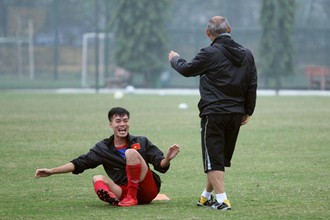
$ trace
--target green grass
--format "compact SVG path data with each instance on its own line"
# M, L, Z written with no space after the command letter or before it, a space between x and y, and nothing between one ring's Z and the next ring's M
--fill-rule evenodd
M114 100L112 94L37 94L9 93L1 92L0 100L0 219L189 219L193 220L216 219L330 219L330 211L329 171L330 165L330 104L329 97L259 97L255 114L247 125L242 127L231 167L226 171L226 190L233 207L231 212L222 212L196 207L197 198L204 188L205 176L202 170L197 103L199 96L126 95L122 100ZM93 190L91 179L94 174L105 174L102 167L87 171L79 175L65 174L38 179L34 179L35 168L59 166L86 152L99 140L110 135L107 119L107 111L113 106L123 106L131 111L131 133L146 136L164 151L173 143L181 144L181 152L173 162L167 174L161 174L163 182L161 192L170 197L171 201L160 201L147 205L126 208L109 206L98 199ZM182 102L188 103L189 109L181 110L176 107Z

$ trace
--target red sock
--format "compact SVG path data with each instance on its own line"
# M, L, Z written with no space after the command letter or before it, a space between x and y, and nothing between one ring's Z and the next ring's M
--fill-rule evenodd
M137 195L137 191L138 189L140 176L141 172L141 168L142 168L141 164L138 164L134 165L126 165L126 170L128 182L128 191L127 195L134 199L136 199Z
M99 181L94 182L94 192L95 190L96 194L99 189L103 189L109 192L110 192L110 191L109 187L105 184L103 180L97 180Z

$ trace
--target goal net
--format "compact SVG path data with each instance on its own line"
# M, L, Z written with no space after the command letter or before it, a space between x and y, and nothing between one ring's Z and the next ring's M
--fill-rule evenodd
M35 68L34 53L33 30L33 23L30 19L28 22L28 37L17 36L13 37L0 37L0 75L18 75L19 78L24 78L26 74L24 73L28 72L28 79L33 80L35 76Z
M97 33L99 34L93 33L83 33L82 52L82 61L81 84L82 87L88 87L96 83L96 73L95 69L97 64L99 74L98 77L98 85L104 85L105 77L105 72L106 68L110 68L109 64L112 57L110 52L114 51L113 50L113 42L114 38L112 33ZM99 41L98 59L98 63L96 63L95 54L95 46L97 37Z

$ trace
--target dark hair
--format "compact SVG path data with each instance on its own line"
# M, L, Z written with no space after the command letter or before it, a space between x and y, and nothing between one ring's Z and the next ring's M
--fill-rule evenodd
M116 115L122 116L127 115L129 119L130 115L130 113L125 109L121 107L115 107L111 109L110 109L108 113L108 120L111 122L113 116Z

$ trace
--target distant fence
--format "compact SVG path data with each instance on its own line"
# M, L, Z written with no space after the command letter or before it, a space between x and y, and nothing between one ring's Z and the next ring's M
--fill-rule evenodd
M293 42L294 44L294 68L295 72L292 76L281 79L283 88L290 89L290 88L309 89L309 84L308 77L304 71L306 66L315 66L325 68L329 68L330 58L330 29L301 29L294 30ZM29 63L29 47L28 43L7 42L5 43L0 41L0 77L9 77L13 79L18 78L28 79L30 70ZM210 42L202 30L169 30L170 42L170 49L178 51L181 55L189 60L202 48L210 44ZM77 81L76 85L79 86L81 81L82 61L82 46L65 44L58 47L58 62L57 70L60 78L73 80ZM36 79L54 79L54 47L51 42L46 44L34 44L34 70ZM259 45L261 34L261 29L245 29L233 27L232 35L234 39L243 45L251 49L254 54L257 65L261 64L260 63ZM167 72L166 78L160 85L164 87L169 87L198 88L198 77L187 79L174 72L171 68L167 60L164 60L165 72ZM93 52L88 54L91 67L90 80L94 80L93 73ZM259 87L264 88L262 72L259 72ZM133 84L135 81L137 88L141 81L138 77L134 79L133 75ZM311 89L319 89L318 84ZM330 89L329 85L325 85L325 89Z

